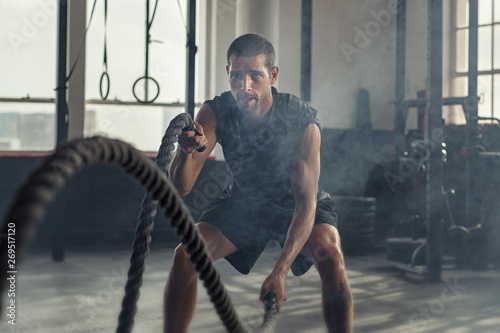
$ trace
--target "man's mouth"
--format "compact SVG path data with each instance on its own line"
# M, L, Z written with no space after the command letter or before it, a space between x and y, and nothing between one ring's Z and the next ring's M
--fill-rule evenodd
M255 98L250 96L241 96L239 99L243 104L247 105L251 103L255 100Z

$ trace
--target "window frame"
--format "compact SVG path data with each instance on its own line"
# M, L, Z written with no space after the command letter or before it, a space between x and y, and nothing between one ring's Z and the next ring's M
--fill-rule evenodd
M468 57L469 23L467 20L465 26L459 27L457 22L458 6L457 1L451 1L451 32L452 36L450 46L453 50L452 55L452 88L454 95L458 94L455 90L456 86L455 80L458 79L463 78L467 79L469 73L468 62ZM495 22L495 0L491 0L491 23L486 23L478 24L478 31L483 27L491 27L491 40L490 38L491 51L490 70L477 70L478 82L478 87L482 86L479 81L481 76L490 76L491 82L487 88L490 92L490 106L487 117L500 117L500 107L495 114L495 104L500 104L500 100L496 101L495 96L495 76L500 83L500 68L495 69L495 27L499 27L500 27L500 20ZM457 44L458 46L457 36L459 31L467 31L467 36L464 49L462 50L465 58L465 63L467 67L467 71L461 71L457 70L458 60L458 53ZM469 9L467 6L466 10L468 18L469 14L468 13ZM500 45L497 45L497 51L500 51ZM479 103L481 104L481 94ZM468 93L464 92L465 97ZM469 4L468 0L465 4ZM499 2L496 6L500 6ZM499 28L498 33L500 33L500 28Z

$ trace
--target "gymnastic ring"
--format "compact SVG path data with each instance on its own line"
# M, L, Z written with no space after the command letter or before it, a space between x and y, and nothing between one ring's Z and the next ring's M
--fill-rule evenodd
M109 94L110 90L110 80L109 76L107 72L103 72L100 79L100 95L102 100L106 100ZM103 82L105 78L107 84L107 88L105 94L103 94Z
M142 103L151 103L155 101L158 97L160 92L160 88L159 84L155 79L151 77L144 76L139 78L134 82L132 91L134 96L136 99L138 101ZM137 95L135 89L136 91L136 85L140 82L138 81L144 80L142 79L153 81L157 88L157 92L156 94L153 98L149 100L147 99L141 100Z

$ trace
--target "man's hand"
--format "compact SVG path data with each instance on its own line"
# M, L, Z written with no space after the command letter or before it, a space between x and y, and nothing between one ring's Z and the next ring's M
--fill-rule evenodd
M193 131L183 131L178 137L178 141L179 147L184 153L189 154L193 153L194 151L207 145L208 141L204 133L203 127L195 121L193 122L197 132Z
M287 300L287 282L286 278L287 274L285 272L281 272L277 273L273 271L266 279L261 287L260 300L264 301L266 296L271 292L275 294L277 302L277 311L279 312L281 308L282 303Z

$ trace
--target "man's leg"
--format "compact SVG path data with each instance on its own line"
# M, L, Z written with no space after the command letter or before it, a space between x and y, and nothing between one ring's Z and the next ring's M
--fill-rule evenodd
M350 286L347 280L344 258L341 250L340 237L336 228L328 224L319 224L314 226L310 237L305 247L305 254L311 259L318 271L322 282L322 290L323 310L326 324L330 333L352 332L353 328L353 301Z
M182 244L175 249L173 263L170 272L165 290L164 309L164 333L187 333L189 324L191 321L195 310L197 286L197 275L193 266L189 260L189 256L185 250ZM217 260L237 251L237 248L222 233L219 229L207 223L201 222L198 227L204 239L210 254L213 260Z

